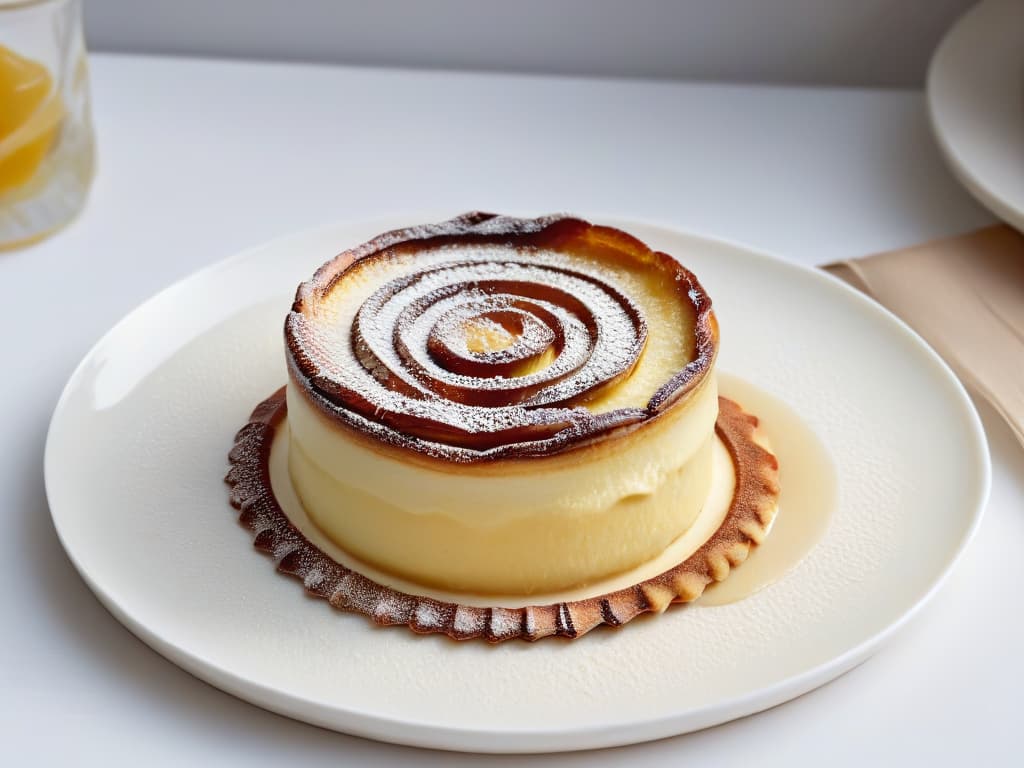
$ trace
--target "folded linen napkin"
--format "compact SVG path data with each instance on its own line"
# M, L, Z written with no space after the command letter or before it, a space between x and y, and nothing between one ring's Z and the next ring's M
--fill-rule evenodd
M826 265L825 269L874 298L908 323L944 358L968 389L990 402L1024 445L1024 235L1007 225L995 225L966 234L903 249Z

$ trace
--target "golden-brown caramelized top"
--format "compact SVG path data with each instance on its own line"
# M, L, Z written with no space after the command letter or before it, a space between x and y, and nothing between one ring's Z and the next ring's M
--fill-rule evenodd
M550 454L650 419L696 387L712 368L718 337L709 299L694 275L668 255L654 251L625 232L563 216L522 219L472 213L438 224L388 232L331 260L300 286L285 328L290 375L306 396L330 419L391 445L458 462ZM630 381L644 355L653 348L670 368L651 382ZM644 310L671 313L672 323L649 345L649 322ZM615 393L625 386L643 399L617 408Z

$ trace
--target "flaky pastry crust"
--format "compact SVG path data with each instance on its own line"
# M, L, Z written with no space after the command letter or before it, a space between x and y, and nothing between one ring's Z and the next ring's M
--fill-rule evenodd
M670 604L691 602L699 597L710 583L724 580L748 555L751 548L763 542L776 512L779 491L777 459L753 439L758 419L727 398L721 398L716 431L732 458L736 477L735 493L725 518L713 535L687 559L662 573L624 589L584 599L518 608L468 606L402 592L374 581L330 558L294 527L276 499L270 477L270 455L275 433L287 414L283 387L257 406L246 425L237 434L229 458L231 468L225 479L231 487L230 503L239 513L240 523L252 533L255 547L274 558L278 571L301 580L308 594L327 600L335 609L363 614L379 625L405 625L417 633L441 633L455 640L482 639L492 643L515 639L534 641L547 637L576 638L601 625L622 626L643 613L664 611Z

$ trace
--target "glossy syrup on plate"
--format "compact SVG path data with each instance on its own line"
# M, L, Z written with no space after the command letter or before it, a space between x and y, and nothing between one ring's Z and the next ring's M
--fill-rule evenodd
M736 568L725 581L710 586L694 605L719 606L739 601L780 580L806 557L825 534L837 502L837 481L834 465L822 442L789 405L740 378L720 372L718 376L722 394L735 400L758 417L760 432L779 461L780 487L779 510L769 533L761 545L752 549L746 561Z

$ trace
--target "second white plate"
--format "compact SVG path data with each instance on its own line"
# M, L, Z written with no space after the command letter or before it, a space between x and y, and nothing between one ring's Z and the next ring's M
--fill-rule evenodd
M1019 0L986 0L968 11L946 35L932 59L927 80L927 94L930 117L938 141L954 173L976 198L993 213L1024 232L1024 3Z
M226 451L254 405L285 381L281 326L296 284L327 258L388 228L418 222L408 218L334 226L280 240L215 265L171 287L134 311L95 346L72 376L54 414L46 450L47 491L57 532L79 572L114 615L146 642L191 673L260 706L323 726L393 742L462 750L512 752L568 750L624 744L690 731L761 710L817 687L862 661L936 589L979 522L989 480L985 440L972 404L946 366L904 325L870 301L823 274L723 243L636 222L607 221L680 258L697 273L714 300L722 331L721 366L793 405L826 445L838 468L840 500L829 531L813 553L784 579L739 604L679 610L617 630L598 631L575 642L465 644L372 626L361 616L338 614L274 570L252 547L225 498Z

